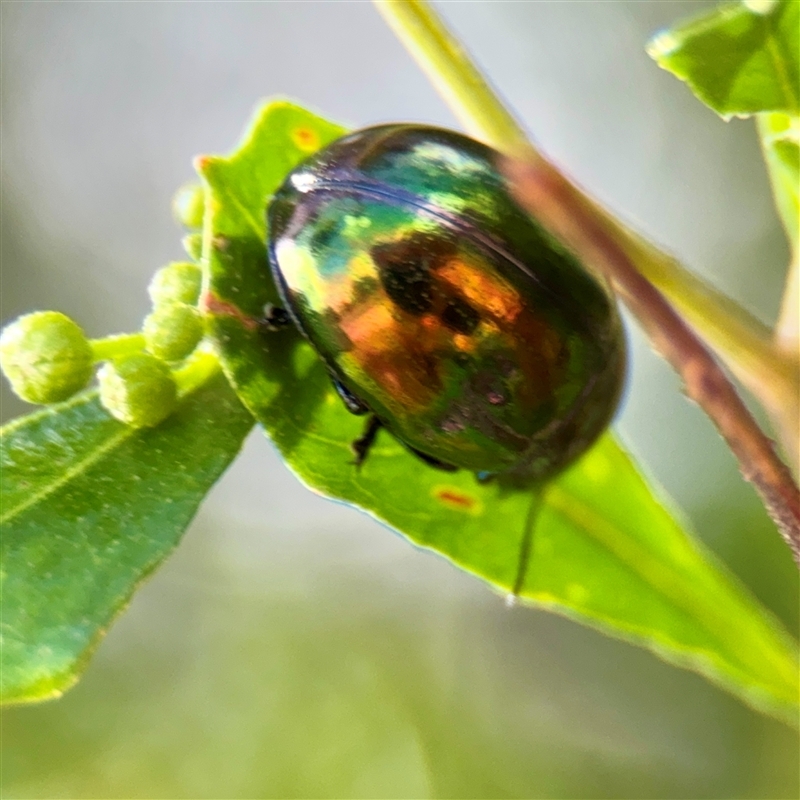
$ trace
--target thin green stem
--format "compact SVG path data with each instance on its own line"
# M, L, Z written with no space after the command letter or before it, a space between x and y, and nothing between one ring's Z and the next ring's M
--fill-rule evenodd
M692 331L692 326L716 351L771 412L785 404L797 387L797 362L777 346L770 331L732 301L679 266L677 262L632 231L585 194L528 143L523 130L490 87L458 41L449 33L426 0L373 0L381 12L468 129L507 156L500 165L519 203L585 261L609 279L638 319L653 343L683 378L686 391L709 415L739 460L743 475L755 485L800 565L800 493L787 467L782 463L721 368Z
M798 377L798 363L796 358L776 347L772 330L726 295L705 282L668 255L637 235L616 225L608 231L620 244L637 267L638 271L660 290L722 359L737 377L767 406L771 405L769 393L781 395L795 385ZM605 212L601 212L606 223L610 219Z
M185 362L172 373L178 388L178 393L181 398L191 394L210 379L221 368L217 355L202 344L187 358ZM126 355L142 352L145 347L145 341L141 332L131 334L120 334L89 341L95 362L99 362Z
M502 170L509 178L512 191L519 203L581 258L612 282L656 349L682 377L686 394L705 411L738 459L743 476L754 485L800 566L800 493L789 470L776 454L773 444L760 428L725 373L684 319L657 288L640 273L634 260L596 213L592 204L554 167L543 161L537 163L505 158Z
M453 111L473 135L504 151L530 148L528 138L523 128L502 102L460 43L447 29L432 8L423 0L374 0L376 7L437 88Z
M140 333L132 333L130 334L118 334L90 341L94 362L99 362L125 355L140 352L145 348L144 336Z
M797 365L775 347L771 331L737 303L683 267L674 259L626 227L595 202L586 198L607 232L621 245L643 275L662 291L742 381L767 405L773 405L764 394L779 386L777 394L783 396L796 378ZM529 162L544 159L528 140L522 127L507 109L456 38L448 31L432 7L424 0L374 0L375 5L469 131L495 148L509 155L521 155Z
M177 385L179 397L183 398L199 388L221 369L218 357L215 353L205 349L201 346L177 369L173 371L173 377Z

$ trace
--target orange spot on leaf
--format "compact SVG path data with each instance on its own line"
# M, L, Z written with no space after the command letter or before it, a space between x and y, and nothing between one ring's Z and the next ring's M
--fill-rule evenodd
M298 128L292 131L291 136L294 143L301 151L310 153L318 150L320 146L319 137L315 131L305 128Z
M257 329L259 325L259 321L246 314L234 304L222 300L212 292L208 291L203 294L199 304L201 309L206 312L216 316L228 316L236 318L246 329L251 330Z
M474 498L458 490L451 487L439 487L434 490L434 494L437 499L449 506L465 511L473 511L476 507L478 503Z

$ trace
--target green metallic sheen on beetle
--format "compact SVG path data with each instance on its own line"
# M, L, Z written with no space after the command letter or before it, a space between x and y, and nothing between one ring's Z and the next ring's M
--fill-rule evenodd
M289 314L337 380L402 443L441 462L478 472L541 479L550 477L586 450L607 426L618 404L625 371L625 339L616 306L606 287L514 203L497 168L497 152L460 134L426 126L399 124L363 129L334 142L294 170L276 193L268 209L269 251L274 278Z

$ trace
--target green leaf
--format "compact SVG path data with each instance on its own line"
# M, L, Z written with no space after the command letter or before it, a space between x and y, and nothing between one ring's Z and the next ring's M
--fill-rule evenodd
M2 604L0 694L3 702L25 702L56 696L73 684L112 620L128 601L134 590L173 550L206 493L235 456L254 421L220 373L184 401L172 415L155 429L137 430L115 421L101 408L94 391L13 422L2 430L0 485L2 496Z
M360 434L364 421L349 414L332 388L324 365L295 330L262 334L257 323L265 303L277 301L265 254L264 208L270 195L307 152L296 145L313 139L321 146L343 131L299 107L283 102L266 105L257 115L240 148L230 158L206 157L197 163L209 190L210 212L206 218L204 261L208 288L202 300L212 315L212 330L221 351L223 367L243 401L262 424L298 477L314 490L357 505L404 534L411 542L439 553L506 593L515 581L530 493L477 482L474 476L463 471L447 474L426 467L384 431L360 472L353 467L349 443ZM548 488L537 527L532 555L521 598L649 648L665 659L701 673L750 703L784 719L796 721L798 696L797 647L775 621L681 526L654 495L626 453L608 434L590 453Z
M725 118L750 115L763 112L782 112L796 116L800 110L800 4L795 0L746 0L740 3L725 3L712 11L677 25L656 35L649 44L647 50L660 66L687 83L697 97Z
M800 118L778 113L758 115L758 129L778 212L795 253L800 245Z

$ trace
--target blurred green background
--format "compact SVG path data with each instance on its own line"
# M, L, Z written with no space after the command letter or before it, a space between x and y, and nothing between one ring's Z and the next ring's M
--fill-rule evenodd
M5 710L2 716L2 797L428 797L793 798L800 782L797 735L697 677L563 619L528 608L509 609L487 586L412 546L361 513L310 494L289 474L259 431L209 497L178 551L139 593L100 647L80 684L59 701ZM0 5L2 148L2 321L34 308L55 308L72 315L93 335L137 328L148 307L145 285L156 267L181 256L180 232L170 218L170 195L191 176L192 155L230 151L260 98L282 93L350 126L409 119L453 126L455 121L367 2L169 3L14 2ZM440 7L546 151L597 196L768 321L775 317L788 252L772 206L753 125L747 121L722 122L644 55L643 42L658 28L710 4L675 2L494 2L443 2ZM676 379L631 327L633 365L629 391L615 427L652 475L671 493L702 538L796 635L798 626L798 579L790 557L708 420L679 393ZM25 410L2 386L4 419Z

